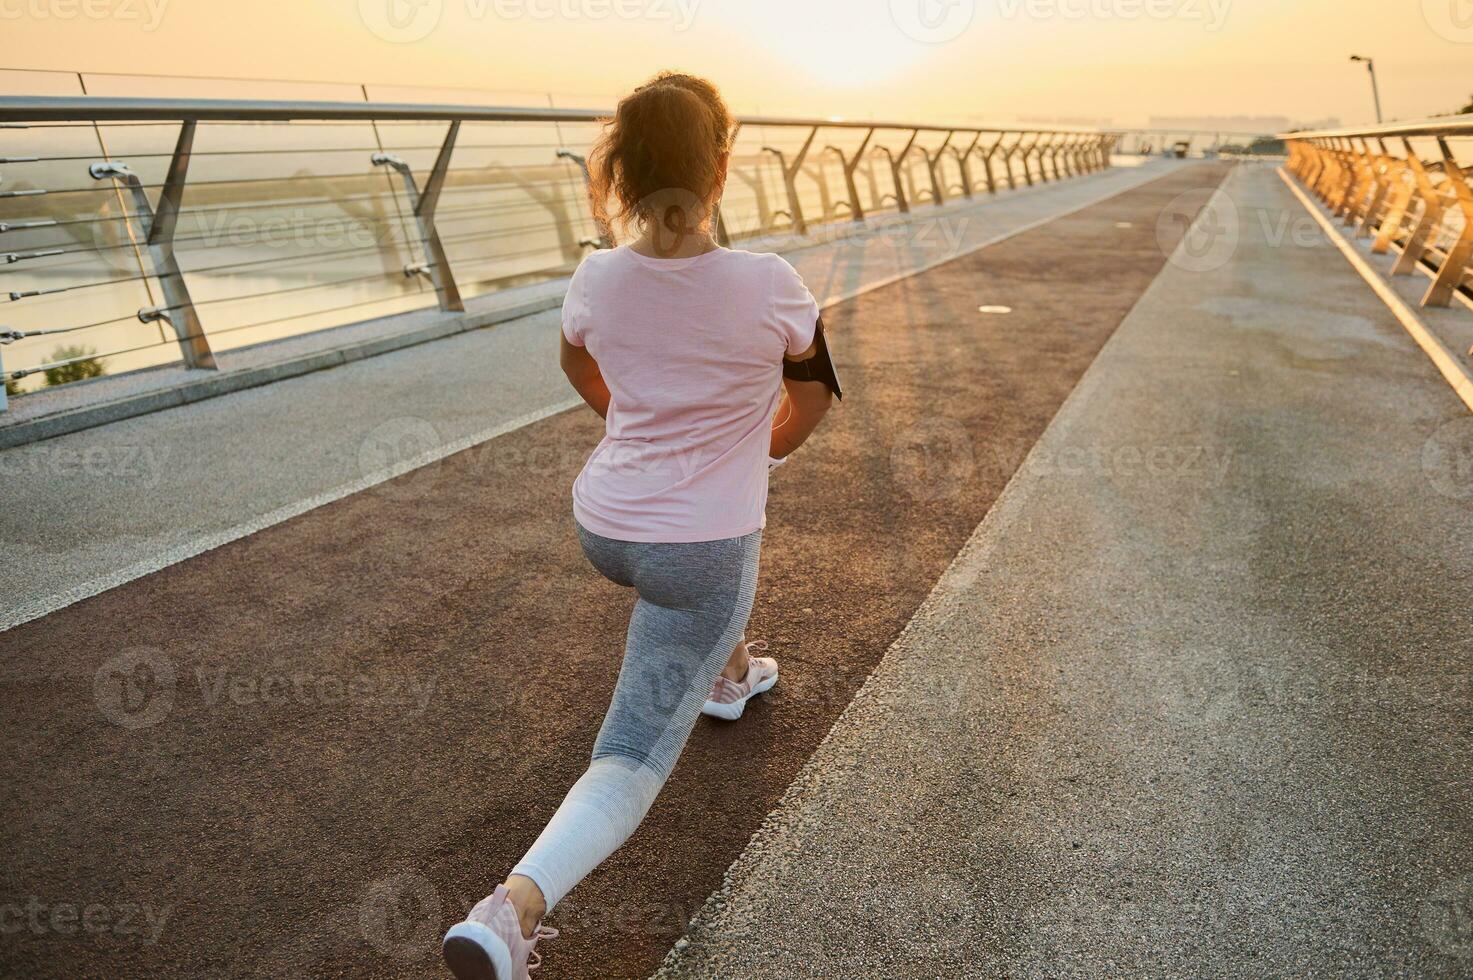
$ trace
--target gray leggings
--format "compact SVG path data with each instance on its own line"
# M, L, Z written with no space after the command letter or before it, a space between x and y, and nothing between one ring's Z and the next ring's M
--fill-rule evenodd
M543 893L549 909L632 834L670 774L716 678L745 630L756 592L761 531L736 538L690 543L641 543L618 541L595 534L580 526L576 529L586 555L598 571L615 583L634 588L638 596L628 630L624 658L611 704L593 748L591 767L576 782L541 835L512 873L530 877Z

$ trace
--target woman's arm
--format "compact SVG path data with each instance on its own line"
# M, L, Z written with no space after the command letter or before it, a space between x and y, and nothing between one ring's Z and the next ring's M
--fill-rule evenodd
M787 398L779 413L771 434L770 454L773 459L783 459L804 443L820 424L832 403L833 397L828 387L820 381L798 381L784 377L783 382ZM804 354L788 359L798 361L810 359L818 352L817 341Z
M596 361L585 348L570 344L566 337L560 334L560 366L572 386L589 406L602 418L606 418L611 398L609 390Z

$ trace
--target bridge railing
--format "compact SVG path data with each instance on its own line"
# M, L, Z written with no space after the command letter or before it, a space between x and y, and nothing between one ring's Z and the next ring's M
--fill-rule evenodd
M1304 132L1284 134L1289 153L1288 169L1361 239L1371 239L1373 253L1397 255L1391 271L1396 276L1424 273L1433 280L1422 299L1423 306L1448 306L1456 298L1473 302L1473 114L1374 127Z
M567 275L585 250L610 246L610 230L596 226L587 203L585 158L607 111L379 103L65 97L0 97L0 261L5 380L12 393L48 383L171 364L215 370L220 352L422 308L459 311L472 296ZM717 231L726 243L776 234L807 235L815 229L1079 175L1108 167L1116 133L1062 129L1003 129L896 122L749 116L741 119Z

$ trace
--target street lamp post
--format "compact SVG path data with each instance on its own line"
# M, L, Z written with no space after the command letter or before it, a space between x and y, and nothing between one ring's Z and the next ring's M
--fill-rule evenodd
M1362 62L1366 63L1370 76L1376 113L1377 124L1383 123L1381 104L1377 79L1375 71L1373 58L1359 55L1352 55L1349 59L1353 62Z

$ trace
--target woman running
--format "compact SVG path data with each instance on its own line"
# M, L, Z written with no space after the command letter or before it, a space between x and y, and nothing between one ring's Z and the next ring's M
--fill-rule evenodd
M543 916L634 832L667 779L702 710L733 719L752 695L770 687L778 672L774 661L749 655L743 637L756 589L769 470L802 444L822 420L832 398L818 306L794 269L782 257L720 248L712 236L713 215L725 184L734 124L719 94L709 81L665 72L622 100L589 159L594 213L606 229L615 222L639 232L633 243L589 254L573 276L563 308L561 365L578 394L606 421L606 434L572 487L576 532L588 559L602 575L637 592L619 678L589 764L531 848L499 887L446 934L442 949L451 971L464 980L523 980L540 959L533 948L556 931L539 925Z

